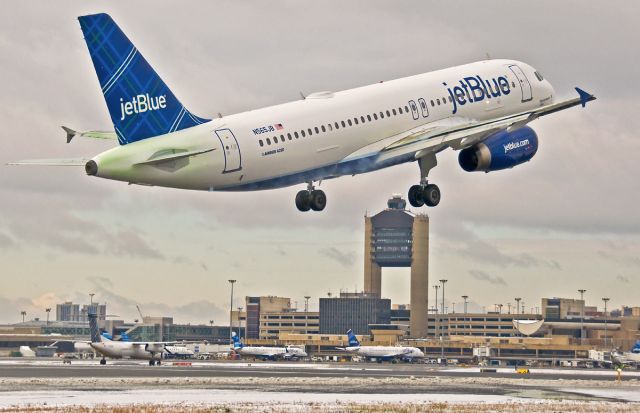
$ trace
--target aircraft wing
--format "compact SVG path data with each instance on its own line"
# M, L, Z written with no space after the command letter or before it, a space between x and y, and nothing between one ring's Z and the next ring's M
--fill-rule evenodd
M579 105L585 106L587 102L595 100L595 97L579 88L575 88L578 93L578 97L565 100L504 117L485 121L478 121L471 119L454 117L424 125L372 144L360 149L345 158L342 162L349 161L373 154L377 154L381 161L388 157L414 152L416 160L431 152L436 152L450 146L456 150L468 147L501 130L515 130L540 117Z

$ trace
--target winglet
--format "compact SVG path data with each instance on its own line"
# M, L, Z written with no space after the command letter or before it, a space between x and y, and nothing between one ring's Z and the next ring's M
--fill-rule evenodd
M582 107L585 107L587 102L591 101L596 99L595 96L577 87L575 87L575 89L578 93L580 98L580 100Z

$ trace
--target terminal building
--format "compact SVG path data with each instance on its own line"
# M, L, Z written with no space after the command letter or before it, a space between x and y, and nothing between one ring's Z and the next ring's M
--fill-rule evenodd
M377 294L365 293L351 293L341 292L339 297L328 297L319 299L320 314L319 333L324 334L343 334L350 329L356 334L370 334L370 325L375 324L391 324L391 300L380 298Z

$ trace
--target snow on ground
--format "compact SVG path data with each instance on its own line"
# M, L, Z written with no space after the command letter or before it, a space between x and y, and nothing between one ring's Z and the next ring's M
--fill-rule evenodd
M564 375L569 374L573 375L596 376L608 376L613 377L617 374L615 370L587 369L565 368L566 369L543 368L529 368L530 374ZM466 367L462 368L443 368L439 370L455 373L479 373L482 368L470 367ZM507 374L517 374L516 370L513 368L495 368L496 373ZM640 378L640 371L623 370L623 377L633 377ZM493 367L489 367L487 368L494 369Z
M348 404L413 403L445 402L458 403L510 403L525 400L517 397L490 395L430 394L350 394L328 393L272 392L237 390L181 389L167 389L161 390L146 389L142 390L108 391L34 391L0 392L0 408L33 405L62 406L81 405L86 407L101 405L157 404L235 404L239 403L274 404L279 405L289 403L303 404L308 403L333 404L337 403Z

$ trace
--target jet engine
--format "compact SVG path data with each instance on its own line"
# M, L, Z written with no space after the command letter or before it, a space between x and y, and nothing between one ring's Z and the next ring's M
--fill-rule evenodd
M467 172L480 171L488 172L510 168L528 161L536 154L538 147L538 139L534 130L527 126L525 126L511 132L505 131L499 132L490 136L482 142L460 151L458 160L461 167Z

